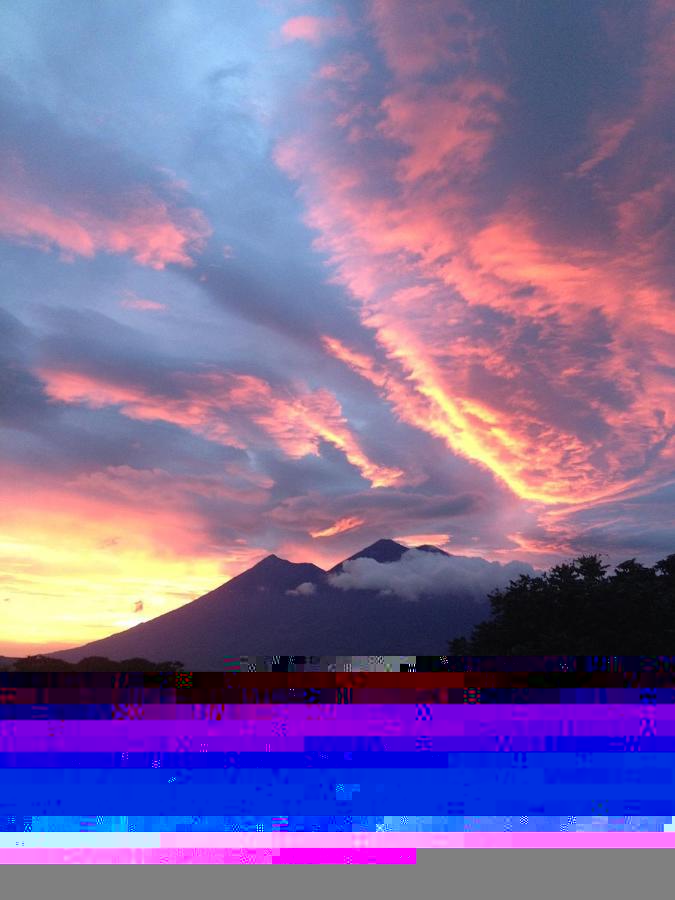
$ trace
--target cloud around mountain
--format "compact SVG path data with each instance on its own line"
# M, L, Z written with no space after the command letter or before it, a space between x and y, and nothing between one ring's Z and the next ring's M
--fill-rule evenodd
M303 582L294 589L288 589L285 593L290 596L306 596L314 594L316 591L316 585L311 582Z
M345 591L356 589L376 590L382 595L395 595L407 600L417 601L421 596L460 593L477 601L484 600L487 594L496 588L506 587L512 579L516 579L521 574L535 574L535 570L528 564L515 561L504 565L479 558L453 556L416 549L409 549L395 562L380 562L367 556L345 561L340 571L329 574L328 581L331 586Z
M488 592L525 572L533 572L526 563L515 562L502 565L482 559L450 556L438 548L427 545L413 549L385 537L369 545L327 572L312 563L294 563L272 554L205 595L174 610L100 640L53 654L72 663L89 656L102 656L116 660L134 658L179 660L192 671L222 670L225 656L248 655L438 655L447 652L449 639L468 635L474 626L489 615Z

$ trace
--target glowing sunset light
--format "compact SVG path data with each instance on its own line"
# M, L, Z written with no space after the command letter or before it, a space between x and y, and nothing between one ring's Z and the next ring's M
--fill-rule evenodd
M66 21L35 0L8 0L0 9L2 31L0 237L4 289L0 313L0 652L76 645L148 621L209 591L271 554L328 568L384 537L504 564L516 559L540 568L580 554L601 554L612 565L634 557L649 565L675 551L675 257L673 152L675 0L477 3L470 0L326 0L319 3L240 3L231 15L215 3L136 4L132 16L73 7Z

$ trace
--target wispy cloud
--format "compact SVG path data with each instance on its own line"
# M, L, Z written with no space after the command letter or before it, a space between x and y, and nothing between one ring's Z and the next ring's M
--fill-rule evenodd
M311 391L301 385L277 389L257 376L216 371L203 373L175 373L171 378L171 388L164 394L153 392L140 384L110 381L88 374L64 370L42 369L40 375L51 398L66 403L80 403L96 408L114 406L133 419L168 422L193 431L208 439L243 449L260 443L263 434L292 459L319 454L321 442L329 443L344 453L347 459L375 486L392 484L404 474L400 470L376 464L368 458L347 422L335 397L323 389Z
M120 305L124 308L140 311L155 312L165 311L167 308L166 304L147 298L138 297L130 293L120 301Z
M350 531L364 524L365 520L358 517L350 516L338 520L330 526L319 530L310 532L311 537L316 538L321 538L330 537Z
M58 202L49 203L39 198L20 166L16 166L14 176L0 185L0 233L11 240L31 245L43 250L58 249L67 261L79 256L91 257L98 253L128 253L140 265L161 269L170 263L189 267L194 264L193 256L202 250L211 231L204 215L195 208L172 206L143 188L119 200L117 211L91 208L86 197L60 198Z

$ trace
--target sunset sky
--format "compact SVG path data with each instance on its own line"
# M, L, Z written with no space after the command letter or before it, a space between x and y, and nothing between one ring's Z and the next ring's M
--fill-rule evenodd
M0 576L0 654L73 646L150 619L204 593L270 553L327 567L381 536L440 546L452 553L544 566L581 553L601 552L611 564L634 556L649 564L675 551L675 255L673 251L675 108L675 0L354 0L164 0L160 2L5 0L0 6Z

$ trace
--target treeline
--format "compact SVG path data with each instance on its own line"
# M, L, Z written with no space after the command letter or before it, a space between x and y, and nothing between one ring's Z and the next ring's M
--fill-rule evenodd
M521 655L525 656L614 654L619 655L666 655L675 652L675 553L649 567L630 559L618 565L611 575L607 574L609 568L597 555L581 556L568 563L555 566L541 576L522 575L507 588L494 591L489 595L491 616L476 626L468 638L459 638L449 642L450 653L459 656Z
M27 672L162 672L174 672L183 669L183 664L178 661L166 661L155 663L143 658L132 658L119 661L114 661L104 657L87 657L76 663L69 663L60 659L46 655L33 655L14 661L12 665L4 667L4 671Z

